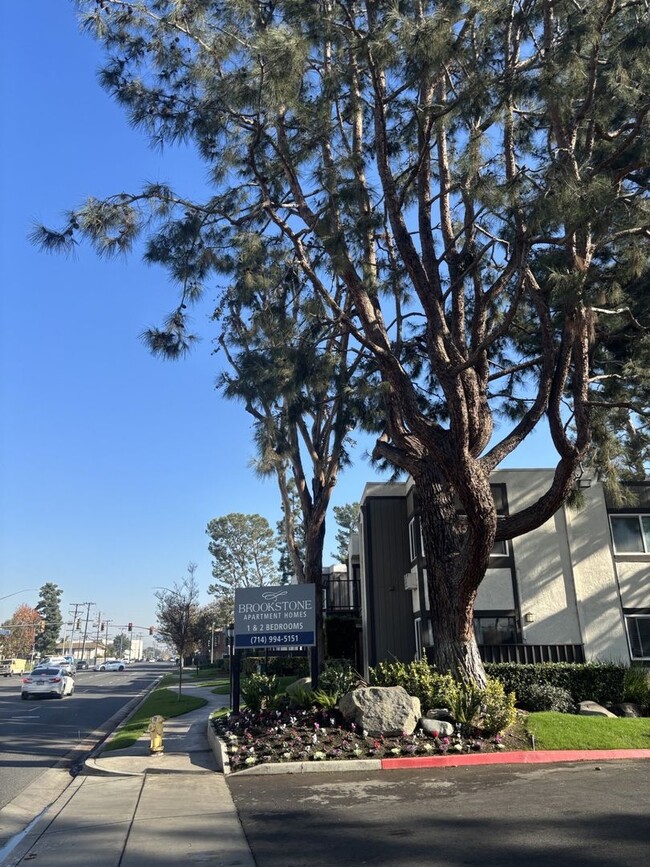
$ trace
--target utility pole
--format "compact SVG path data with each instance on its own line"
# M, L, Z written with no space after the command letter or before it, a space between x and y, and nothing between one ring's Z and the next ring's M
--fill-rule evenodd
M74 612L72 616L72 620L70 640L70 655L74 657L73 647L74 649L74 633L77 621L77 617L78 609L86 603L74 603ZM63 655L65 655L65 642L64 644L63 651Z
M96 666L98 657L98 648L100 636L101 624L101 612L98 612L97 619L97 629L95 647L94 662Z
M107 649L109 642L109 625L114 621L110 620L105 620L107 621L104 621L106 626L105 646ZM104 659L105 657L106 659L106 653L105 655Z
M90 612L90 607L95 605L95 603L89 602L82 604L86 606L87 610L84 628L80 658L83 659L84 657L88 628Z

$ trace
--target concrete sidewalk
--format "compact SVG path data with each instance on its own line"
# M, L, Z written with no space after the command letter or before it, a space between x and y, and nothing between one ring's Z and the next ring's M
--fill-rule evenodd
M207 739L208 716L213 709L227 706L229 697L214 695L210 689L184 684L184 691L206 698L208 705L165 723L164 753L160 756L149 755L149 736L144 737L128 750L104 751L86 762L87 773L77 776L30 826L12 840L0 854L0 867L31 863L52 867L160 867L207 863L216 867L256 867L223 775L216 772L216 763Z

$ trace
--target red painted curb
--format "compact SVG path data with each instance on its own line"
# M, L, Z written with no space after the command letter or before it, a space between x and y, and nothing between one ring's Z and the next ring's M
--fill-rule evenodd
M487 765L506 764L538 764L560 762L596 761L630 759L650 759L650 749L622 750L565 750L519 751L479 754L466 754L391 758L381 759L381 770Z

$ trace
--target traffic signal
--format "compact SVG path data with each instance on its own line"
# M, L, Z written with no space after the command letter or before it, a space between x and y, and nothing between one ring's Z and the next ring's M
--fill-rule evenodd
M154 628L155 627L151 626L149 628L149 634L151 637L154 633Z
M133 624L134 623L130 622L128 624L128 632L132 632Z
M105 630L105 623L103 622L101 622L101 625L100 630L103 631Z
M76 630L80 630L81 628L81 620L78 618L76 621Z

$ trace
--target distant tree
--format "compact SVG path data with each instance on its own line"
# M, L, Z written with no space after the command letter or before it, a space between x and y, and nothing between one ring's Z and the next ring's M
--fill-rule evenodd
M341 563L347 563L349 542L351 533L356 530L358 521L359 511L359 502L354 502L340 506L334 506L333 511L334 517L339 529L337 531L336 536L337 550L330 555Z
M39 635L44 625L41 616L37 610L25 604L21 604L16 609L10 619L5 621L1 626L9 631L9 635L4 638L2 654L7 657L29 658L35 645L35 639Z
M197 618L197 648L201 657L205 659L209 658L214 624L214 632L223 631L233 619L233 611L222 607L220 600L214 600L205 605L201 606Z
M44 628L36 637L35 648L43 656L55 653L63 621L60 606L60 600L63 592L54 582L47 582L40 589L40 597L35 609L44 620Z
M208 523L206 532L210 537L208 548L213 558L212 565L212 574L216 581L207 590L211 593L224 590L231 591L238 587L260 586L278 583L279 577L274 557L275 553L275 537L267 519L257 514L231 513L222 517L213 519Z
M199 638L199 589L195 576L197 565L189 562L187 569L188 576L179 582L175 582L171 589L162 589L156 592L157 606L158 637L178 654L180 662L179 669L178 696L182 694L183 663L186 656L194 652Z
M103 254L129 251L141 231L149 232L146 259L163 264L181 289L177 306L151 339L168 353L182 353L192 340L185 309L214 282L246 271L248 252L241 238L256 236L280 249L370 356L366 379L381 412L363 421L378 435L373 455L414 478L426 565L435 665L460 679L483 684L485 675L472 629L473 606L495 542L512 539L545 524L568 498L587 461L601 473L646 472L649 458L650 326L642 303L650 275L648 193L650 170L650 20L646 0L529 0L471 0L443 3L432 0L313 0L182 2L175 0L78 0L85 26L108 50L100 81L158 145L190 139L205 163L212 189L193 201L158 182L71 210L60 230L36 229L35 240L49 250L69 250L84 236ZM534 430L546 424L558 459L551 482L518 512L499 516L490 489L491 474Z
M123 657L126 651L130 650L131 646L131 638L126 633L122 633L115 636L112 641L111 650L112 655L119 658Z

